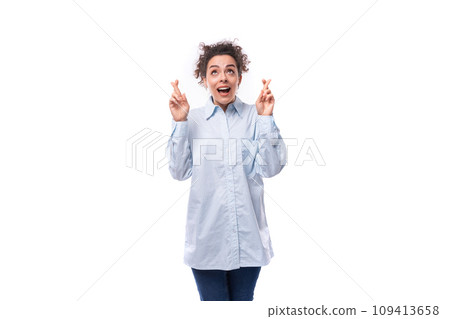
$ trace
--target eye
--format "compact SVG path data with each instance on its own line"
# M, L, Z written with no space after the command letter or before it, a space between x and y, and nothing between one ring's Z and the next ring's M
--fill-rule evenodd
M217 73L217 72L218 71L214 70L210 73L212 74Z
M228 71L232 73L234 73L234 70L230 69Z

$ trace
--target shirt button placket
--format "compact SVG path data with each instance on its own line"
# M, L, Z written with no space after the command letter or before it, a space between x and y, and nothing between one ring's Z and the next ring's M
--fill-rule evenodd
M223 135L224 137L224 151L223 153L226 158L224 158L224 165L226 173L227 186L230 200L229 203L230 218L232 231L231 235L232 237L231 244L232 242L232 253L233 259L232 261L233 267L240 267L239 256L239 243L238 226L236 210L235 193L234 184L233 167L229 163L229 141L230 135L228 123L228 119L227 112L223 112L225 123Z

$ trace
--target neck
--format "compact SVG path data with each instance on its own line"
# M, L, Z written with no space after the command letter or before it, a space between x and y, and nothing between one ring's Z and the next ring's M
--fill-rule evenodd
M218 102L213 99L214 100L214 104L220 106L222 108L224 112L226 112L228 105L234 103L236 100L236 95L233 100L234 101L232 101L229 103L225 105L223 104L218 103Z

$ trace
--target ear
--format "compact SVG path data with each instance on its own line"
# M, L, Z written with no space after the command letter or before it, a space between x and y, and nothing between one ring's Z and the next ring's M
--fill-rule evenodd
M204 86L207 90L208 87L206 77L202 77Z
M239 78L238 85L238 87L241 83L242 79L242 73Z

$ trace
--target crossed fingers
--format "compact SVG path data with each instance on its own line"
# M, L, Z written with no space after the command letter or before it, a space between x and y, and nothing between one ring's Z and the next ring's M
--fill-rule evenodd
M180 106L186 101L186 97L185 94L181 94L181 92L178 87L178 80L175 80L175 82L171 82L172 87L173 85L174 91L170 100L176 104Z
M261 93L262 93L262 97L261 95L262 100L264 100L269 97L270 94L271 96L271 91L268 87L270 82L271 82L271 79L268 80L262 79L264 86Z

